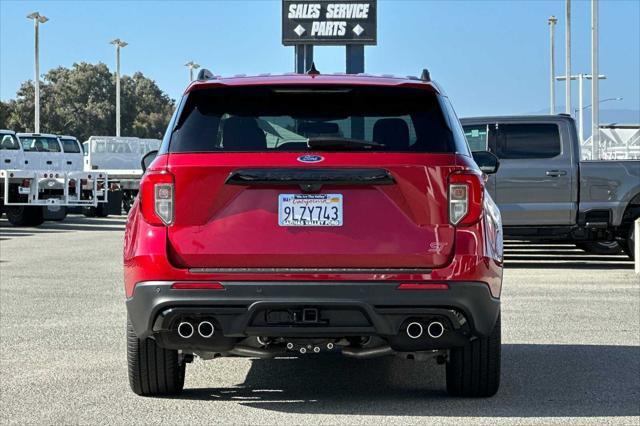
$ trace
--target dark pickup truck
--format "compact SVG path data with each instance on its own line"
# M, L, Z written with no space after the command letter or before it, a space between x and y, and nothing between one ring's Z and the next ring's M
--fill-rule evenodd
M543 115L539 116L510 116L465 118L461 120L472 152L487 150L497 155L501 164L497 173L489 177L487 188L501 211L505 237L533 240L549 240L570 241L587 250L606 250L607 244L617 242L628 255L633 258L634 222L640 215L640 160L616 160L580 161L580 145L574 120L566 115Z

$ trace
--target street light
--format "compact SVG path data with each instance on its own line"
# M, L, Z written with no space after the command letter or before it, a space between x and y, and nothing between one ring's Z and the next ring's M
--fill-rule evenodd
M116 46L116 137L120 137L120 74L120 50L129 44L119 39L114 39L109 43Z
M583 91L584 85L583 83L584 79L592 80L592 75L580 73L576 75L572 75L570 79L573 80L578 80L579 86L579 93L578 108L574 110L574 116L577 111L578 118L578 122L579 138L582 143L584 140L584 136L583 121L584 123L583 110L585 109L583 106ZM565 81L567 76L559 76L555 78L560 81ZM605 75L600 74L597 80L606 79Z
M196 69L200 68L200 65L194 62L194 61L190 61L186 63L185 66L189 68L189 75L190 81L193 81L193 70Z
M553 15L548 18L548 24L550 28L550 114L555 114L555 103L556 105L555 89L555 26L559 20Z
M33 12L27 16L27 18L33 20L34 24L35 40L35 76L34 81L35 95L34 106L35 104L34 123L34 133L40 133L40 102L39 79L39 24L47 22L49 19L37 12Z
M582 144L586 140L584 139L583 118L583 111L593 106L590 104L581 108L575 108L574 113L580 117L579 126L579 138ZM598 104L600 104L609 101L620 101L624 99L621 97L617 97L615 98L607 98L599 101Z
M623 100L623 97L616 97L614 98L607 98L599 101L598 103L601 104L608 101L619 101ZM590 104L582 108L585 110L593 106ZM577 112L578 111L578 107L574 110Z

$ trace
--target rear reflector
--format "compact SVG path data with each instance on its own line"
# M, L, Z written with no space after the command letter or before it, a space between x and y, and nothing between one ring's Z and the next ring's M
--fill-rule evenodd
M449 285L445 283L402 283L396 288L399 290L449 290Z
M170 287L173 289L201 290L224 290L224 286L220 283L216 282L176 282Z

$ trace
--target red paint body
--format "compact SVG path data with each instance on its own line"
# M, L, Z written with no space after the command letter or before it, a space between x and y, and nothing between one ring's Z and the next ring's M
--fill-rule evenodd
M155 172L169 172L175 185L174 223L168 226L147 223L141 215L139 198L130 211L125 236L124 261L126 295L131 298L136 283L153 280L198 281L342 281L445 282L453 286L456 281L486 282L495 298L499 296L502 278L502 248L498 235L500 230L488 223L486 208L475 223L456 226L449 224L448 193L450 174L467 171L477 173L477 167L471 158L456 154L440 154L365 152L317 152L325 158L323 162L302 165L297 159L301 154L297 152L229 153L175 153L160 155L148 170ZM297 185L268 187L236 186L223 183L232 171L242 168L271 168L290 168L384 168L390 172L397 183L386 186L323 186L320 193L341 193L344 199L344 224L340 227L311 227L291 228L278 226L278 194L299 194L302 190ZM229 85L292 84L342 84L422 87L426 90L438 91L434 85L411 80L363 77L329 76L282 76L226 79L192 83L186 91ZM418 274L310 273L193 273L188 268L399 268L430 269L431 273Z

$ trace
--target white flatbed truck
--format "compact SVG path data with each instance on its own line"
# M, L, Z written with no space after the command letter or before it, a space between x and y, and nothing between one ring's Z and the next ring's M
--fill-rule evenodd
M72 156L79 153L65 150L58 136L49 134L17 133L9 130L0 130L0 207L2 212L7 214L9 222L17 226L37 226L45 221L45 208L88 207L95 208L107 201L108 175L103 172L85 172L78 163L74 168Z

